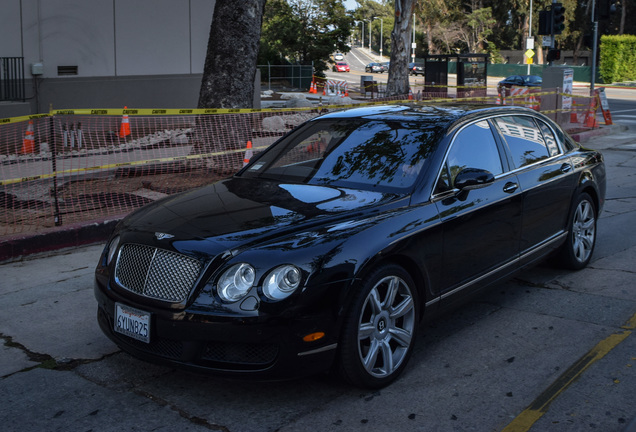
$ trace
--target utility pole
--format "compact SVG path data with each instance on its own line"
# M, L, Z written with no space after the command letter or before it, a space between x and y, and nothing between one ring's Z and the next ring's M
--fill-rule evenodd
M596 6L596 0L592 0L592 13L593 35L592 63L591 73L590 96L594 95L594 91L596 75L597 52L598 38L598 20Z

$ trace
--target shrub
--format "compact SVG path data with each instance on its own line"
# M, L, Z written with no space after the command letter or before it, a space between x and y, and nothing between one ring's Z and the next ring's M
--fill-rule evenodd
M599 74L603 82L607 83L636 80L636 36L632 35L614 35L601 37L600 51Z

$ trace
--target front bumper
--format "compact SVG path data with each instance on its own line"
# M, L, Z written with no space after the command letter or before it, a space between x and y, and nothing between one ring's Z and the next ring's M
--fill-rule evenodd
M324 315L290 318L237 317L229 319L225 317L217 319L213 316L186 309L181 311L159 309L133 303L121 297L96 280L94 292L98 303L98 322L103 332L124 351L138 358L155 363L215 375L231 376L239 378L268 379L286 379L315 374L330 368L336 356L337 340L337 326L334 319ZM114 331L114 313L116 301L151 313L151 324L150 343L139 341ZM304 342L302 336L314 331L323 331L327 335L318 341Z

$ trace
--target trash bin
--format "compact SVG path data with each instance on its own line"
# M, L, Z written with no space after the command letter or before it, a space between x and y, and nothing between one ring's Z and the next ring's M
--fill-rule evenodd
M361 87L361 92L365 92L365 97L367 93L371 93L372 98L373 97L373 93L377 93L378 92L378 88L377 81L374 81L372 76L361 76L361 82L360 89Z

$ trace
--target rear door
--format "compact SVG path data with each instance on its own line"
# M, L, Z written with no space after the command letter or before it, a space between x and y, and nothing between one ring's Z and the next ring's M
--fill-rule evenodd
M520 115L496 117L494 120L505 141L510 154L509 161L519 181L520 188L523 192L523 216L521 236L521 256L550 246L564 234L572 196L576 186L577 179L570 159L562 150L548 124L532 116Z

